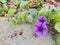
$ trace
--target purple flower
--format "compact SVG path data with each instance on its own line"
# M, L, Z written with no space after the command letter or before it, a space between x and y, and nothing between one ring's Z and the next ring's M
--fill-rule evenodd
M41 23L37 23L34 27L34 31L36 34L37 35L41 36L46 34L48 29L47 30L47 26L45 24Z
M17 33L14 33L10 36L14 37L17 36Z
M54 2L53 4L56 8L58 6L58 2Z
M37 21L34 27L34 32L37 34L35 35L40 35L41 36L46 34L48 29L46 25L47 20L45 16L41 16L37 18Z
M44 23L45 25L47 21L47 18L45 16L41 16L37 18L37 23L40 22Z

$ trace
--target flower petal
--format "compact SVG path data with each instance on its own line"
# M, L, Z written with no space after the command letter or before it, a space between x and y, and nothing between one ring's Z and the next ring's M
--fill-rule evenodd
M35 33L38 29L35 25L34 27L34 31Z
M43 25L43 35L47 33L48 29L47 26L43 24L42 27Z
M41 15L38 19L37 17L37 21L34 27L34 32L38 35L42 36L46 34L48 29L46 25L47 20L46 17L42 16Z
M39 16L41 17L37 18L37 23L41 22L46 24L47 20L45 16Z
M36 35L42 36L42 32L41 32L37 30L35 33L36 33Z
M40 27L42 24L42 22L39 22L34 25Z
M54 2L53 4L56 8L58 6L58 2Z

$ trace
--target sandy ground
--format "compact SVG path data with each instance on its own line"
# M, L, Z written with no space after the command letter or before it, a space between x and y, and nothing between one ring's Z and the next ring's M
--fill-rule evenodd
M33 28L34 27L30 25L32 24L24 24L22 23L16 26L11 25L7 20L6 22L6 18L1 18L0 16L0 45L51 45L55 44L55 43L51 37L52 36L48 33L44 36L34 36ZM12 38L11 37L12 33L13 33L16 32L17 34L17 36ZM22 32L22 34L20 36L19 34Z

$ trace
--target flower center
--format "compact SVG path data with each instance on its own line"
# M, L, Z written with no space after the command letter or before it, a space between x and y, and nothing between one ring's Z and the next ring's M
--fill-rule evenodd
M41 27L39 27L39 31L42 31L44 29Z
M39 31L43 31L43 29L42 24L39 28L36 24L36 28L37 27Z
M43 18L42 20L39 21L43 23L44 23L44 22Z
M44 23L44 18L43 20L44 17L41 18L43 19L38 20L43 23Z

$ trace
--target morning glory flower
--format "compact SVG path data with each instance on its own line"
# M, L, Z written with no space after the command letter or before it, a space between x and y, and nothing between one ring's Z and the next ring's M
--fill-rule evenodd
M58 6L58 2L54 2L53 4L56 8Z
M36 34L37 35L42 36L46 34L48 29L46 25L47 20L45 16L41 16L37 18L37 21L34 27L34 31Z
M45 16L41 16L37 18L37 23L41 22L45 24L46 24L47 20L47 18Z
M48 29L47 30L47 26L45 24L41 23L36 23L34 27L34 31L36 34L37 35L42 36L46 34Z

